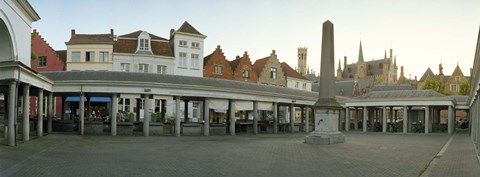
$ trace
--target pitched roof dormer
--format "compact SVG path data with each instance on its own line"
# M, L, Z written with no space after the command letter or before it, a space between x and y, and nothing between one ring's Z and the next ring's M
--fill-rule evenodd
M137 44L137 48L136 53L145 53L152 54L151 45L151 38L149 33L145 31L142 31L138 36L137 40L138 40Z

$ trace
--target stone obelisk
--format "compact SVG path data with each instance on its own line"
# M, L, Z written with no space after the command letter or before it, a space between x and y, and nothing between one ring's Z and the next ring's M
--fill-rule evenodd
M314 110L315 130L306 137L306 143L311 144L330 144L343 143L345 140L345 135L338 130L339 116L341 107L335 98L335 87L334 64L334 25L328 20L323 23L322 40L321 61L320 66L319 97L313 108Z

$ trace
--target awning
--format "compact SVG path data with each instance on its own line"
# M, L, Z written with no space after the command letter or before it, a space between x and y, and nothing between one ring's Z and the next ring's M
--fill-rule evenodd
M253 102L251 101L235 101L233 102L234 106L234 109L237 110L253 110Z
M90 97L90 102L95 102L106 103L111 102L111 97ZM66 98L66 102L79 102L80 100L78 96L70 96ZM84 98L84 102L87 102L87 98L85 96Z
M257 105L258 109L257 107L258 110L273 111L273 103L269 102L259 102L257 103L258 107Z
M227 110L228 108L228 104L229 106L228 100L214 99L210 99L208 100L209 104L209 108L212 109Z

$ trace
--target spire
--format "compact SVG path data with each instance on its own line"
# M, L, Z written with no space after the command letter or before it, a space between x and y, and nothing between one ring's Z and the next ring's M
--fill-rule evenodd
M364 62L363 54L362 45L361 41L360 40L359 54L358 62L359 61L360 62Z
M396 54L394 57L394 66L397 66L396 61Z
M341 70L341 63L339 58L338 66L338 70Z
M387 54L385 49L384 59L388 58L387 57Z

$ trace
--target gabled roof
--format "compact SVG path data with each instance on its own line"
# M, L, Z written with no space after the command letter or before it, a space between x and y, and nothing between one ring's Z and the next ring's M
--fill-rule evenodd
M436 76L430 68L429 67L420 79L419 82L424 82L427 78L428 76L431 77L431 78L436 80L437 79Z
M64 63L66 63L67 53L67 51L65 50L59 50L55 51L60 60Z
M113 48L113 52L122 53L126 53L135 54L137 50L137 46L138 40L132 39L123 39L119 38L116 42ZM151 43L151 49L153 53L153 55L166 56L170 57L174 57L172 50L168 42L160 41L150 41Z
M143 31L141 30L140 30L127 34L119 36L119 38L138 38L138 37ZM164 38L151 34L152 33L148 33L151 39L154 40L163 40L167 41L169 40Z
M357 99L381 99L402 98L416 98L421 97L421 98L442 97L446 97L446 96L437 92L430 90L393 90L391 91L373 91L369 93L357 97Z
M389 91L398 90L396 91L403 90L416 90L409 84L398 84L393 85L377 85L373 86L372 91Z
M65 43L68 44L112 44L114 43L113 38L111 34L73 34L68 42Z
M231 67L234 72L240 62L244 57L238 57L240 58L236 58L236 59L229 62Z
M256 72L258 77L260 76L260 74L263 70L270 56L260 59L256 60L254 64L253 63L253 68L254 68Z
M201 33L197 30L190 24L186 21L185 21L177 31L180 32L189 33L191 34L204 35Z
M305 80L309 81L309 79L308 79L296 71L287 64L288 63L282 62L281 64L282 70L285 76L288 77L296 78L298 79Z

